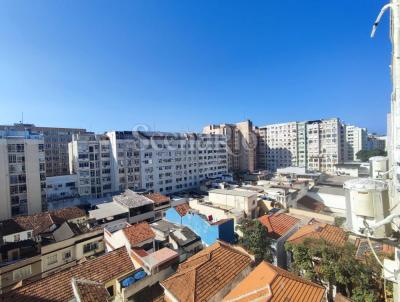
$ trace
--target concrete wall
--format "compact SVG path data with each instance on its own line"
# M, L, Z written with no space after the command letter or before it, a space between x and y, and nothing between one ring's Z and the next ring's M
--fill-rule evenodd
M42 198L41 187L39 161L39 150L38 146L39 142L38 140L25 140L25 158L26 180L27 189L28 205L28 213L29 215L42 212ZM43 141L40 142L43 143Z
M323 193L308 192L307 195L321 202L332 211L336 213L343 214L345 213L346 209L346 199L344 195L339 195Z
M209 192L208 200L212 203L218 205L234 208L236 209L245 211L246 214L252 216L252 212L257 206L257 194L252 195L254 196L248 197L234 195L222 194L217 193Z

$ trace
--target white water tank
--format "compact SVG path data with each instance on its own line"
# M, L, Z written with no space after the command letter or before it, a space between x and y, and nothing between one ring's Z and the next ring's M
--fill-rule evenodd
M387 177L387 173L384 173L388 171L388 158L383 156L374 156L369 159L370 165L370 174L371 178L376 179L386 179Z
M344 188L346 191L346 211L347 227L355 233L361 234L363 229L365 228L365 222L371 225L381 220L389 214L389 208L388 187L385 181L369 178L359 178L346 181L344 184ZM376 229L373 236L377 237L386 237L391 229L386 226Z

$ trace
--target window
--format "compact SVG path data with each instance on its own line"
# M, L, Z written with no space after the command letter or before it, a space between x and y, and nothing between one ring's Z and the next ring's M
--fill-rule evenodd
M98 242L91 242L89 243L84 245L83 248L83 253L87 253L91 251L96 250L98 247Z
M107 286L107 290L110 295L110 296L114 296L114 287L113 286L109 286L108 288Z
M67 260L71 258L71 251L67 251L63 253L63 260Z
M20 234L15 234L14 237L14 242L19 242L20 240Z
M54 264L58 262L57 259L57 254L53 254L55 255L48 256L47 259L47 264L50 265Z
M22 280L26 278L32 274L31 268L30 264L29 266L26 266L13 271L13 280L16 281Z

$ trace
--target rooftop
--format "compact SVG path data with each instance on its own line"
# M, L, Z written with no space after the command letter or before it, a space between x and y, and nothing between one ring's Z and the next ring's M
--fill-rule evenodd
M324 185L317 185L319 186L315 186L309 191L316 193L329 194L336 195L345 196L345 190L341 187L332 186Z
M158 221L157 221L150 224L151 228L158 230L164 233L177 228L181 228L182 227L163 219Z
M217 242L196 254L180 264L176 273L167 279L161 282L162 286L181 302L208 301L227 285L231 283L241 272L251 265L252 259L247 255L224 243Z
M7 293L0 297L0 301L27 302L40 302L44 301L59 302L71 301L74 297L71 281L72 278L89 280L104 284L122 275L134 272L135 268L125 247L112 251L95 259L86 261L81 264L76 265L69 269L67 269L26 285Z
M0 235L1 237L17 233L25 231L25 229L20 226L15 220L11 219L7 219L7 220L0 221Z
M23 216L19 216L13 219L25 230L33 230L34 236L48 231L51 226L55 224L60 225L66 221L72 220L77 218L86 217L86 212L80 208L74 207L65 208L58 210L30 215Z
M340 245L344 245L347 240L348 236L344 230L338 227L328 224L316 222L309 224L302 227L287 240L287 242L295 243L301 243L307 238L315 239L320 240L324 240L332 244L342 246Z
M184 227L181 229L177 229L170 233L171 238L181 247L183 247L192 243L196 241L201 241L201 238L189 228L188 227Z
M190 209L190 207L188 203L184 203L174 207L175 209L181 217L186 215Z
M150 204L153 204L153 200L150 199L145 196L128 189L126 191L119 195L117 195L113 197L114 201L115 201L124 206L130 208L134 208L139 207Z
M257 193L253 191L245 190L240 190L230 189L232 190L224 189L215 189L208 192L210 193L219 194L236 196L247 197L252 197L257 195Z
M123 206L116 202L106 202L108 203L97 204L97 209L89 211L89 218L93 218L97 220L105 219L111 217L112 217L126 213L130 210L127 209Z
M178 253L171 249L165 247L155 252L149 254L143 257L142 258L143 262L147 265L147 267L151 269L167 262L171 260L176 259L178 262L179 255Z
M294 226L301 221L298 219L292 216L282 213L274 213L276 214L269 215L265 215L257 219L267 228L270 237L274 239L278 239L279 238L285 234Z
M76 298L81 302L105 302L110 301L110 295L106 289L103 284L96 282L85 280L78 279L72 278L72 284Z
M151 228L147 222L143 222L141 223L135 224L127 227L122 230L130 243L132 247L140 243L145 241L154 239L155 235Z
M169 202L170 200L171 199L167 196L163 195L159 193L149 193L144 196L150 199L155 203L160 203Z
M299 208L303 208L318 213L323 212L325 208L325 205L321 202L307 195L305 195L297 201L297 204Z
M232 301L238 302L253 301L284 302L288 301L295 302L300 302L304 301L311 302L318 302L323 301L325 289L324 287L311 282L299 277L296 275L285 270L263 261L243 280L223 299L227 302Z

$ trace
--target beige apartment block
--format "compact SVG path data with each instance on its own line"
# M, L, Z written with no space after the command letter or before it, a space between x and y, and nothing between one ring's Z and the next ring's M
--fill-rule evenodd
M246 121L233 124L206 125L203 129L203 133L210 134L217 134L226 136L228 152L228 168L229 172L252 172L256 169L257 137L257 131L250 120L246 120Z
M0 220L8 219L14 216L39 213L47 208L45 191L46 185L44 142L42 135L33 133L28 131L18 131L0 130L0 205L1 209L0 214Z

